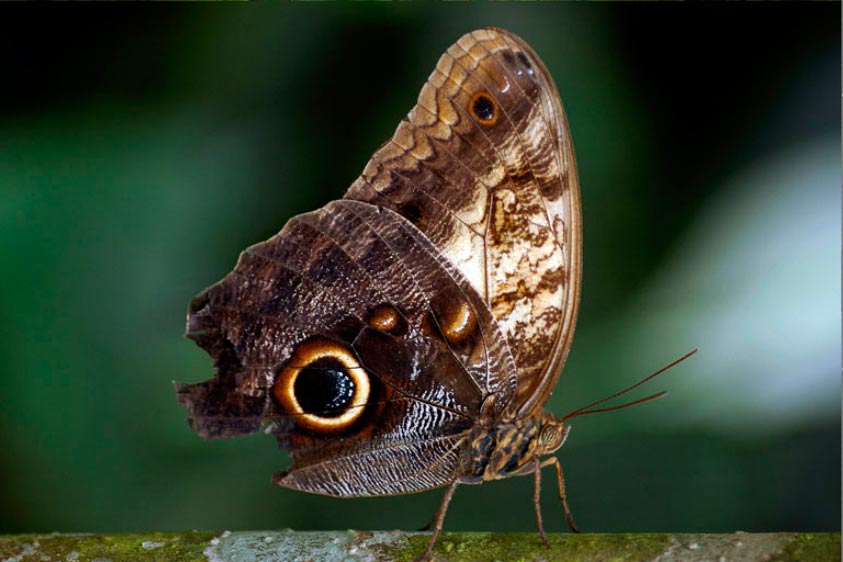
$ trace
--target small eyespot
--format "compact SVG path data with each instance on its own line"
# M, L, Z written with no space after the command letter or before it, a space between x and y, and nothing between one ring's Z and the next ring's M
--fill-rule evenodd
M433 316L429 327L433 329L433 333L437 334L453 346L462 347L466 345L472 345L474 335L477 329L477 320L474 311L465 298L458 290L446 289L434 297L431 301L431 307Z
M471 102L471 111L474 116L481 124L489 126L493 125L497 122L498 112L497 105L493 98L486 92L481 92L474 95Z
M388 304L381 304L374 308L369 315L367 322L370 327L382 332L396 334L403 332L404 322L396 308Z
M277 377L273 387L273 395L284 413L294 416L299 426L318 433L334 433L349 427L362 416L371 392L371 382L367 373L347 347L329 340L313 339L300 344Z
M447 308L442 311L441 323L440 327L445 338L452 344L458 344L464 342L468 337L472 335L477 325L475 316L473 312L466 302L460 301Z

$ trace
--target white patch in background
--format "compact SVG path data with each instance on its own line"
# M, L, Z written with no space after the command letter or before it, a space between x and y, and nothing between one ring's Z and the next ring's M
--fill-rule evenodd
M745 432L772 432L797 423L827 422L840 416L841 378L841 163L839 139L830 138L818 143L800 145L762 160L735 174L710 202L676 248L676 252L624 316L621 346L630 352L628 367L632 373L648 374L672 358L660 356L671 348L677 357L696 345L701 353L679 366L665 387L679 390L652 413L676 425L695 424Z

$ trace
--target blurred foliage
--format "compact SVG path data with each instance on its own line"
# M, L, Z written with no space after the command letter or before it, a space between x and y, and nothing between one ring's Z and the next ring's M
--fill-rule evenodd
M0 532L280 528L419 528L438 506L440 494L338 501L271 487L269 477L288 457L264 434L223 442L202 442L188 430L170 384L173 379L197 381L211 376L211 360L181 336L189 298L231 269L241 248L274 234L289 217L339 197L409 108L441 52L463 33L482 26L503 26L527 39L547 63L563 96L577 148L585 219L584 295L572 357L549 407L561 414L625 385L698 344L703 353L659 381L673 396L642 408L580 420L561 454L574 513L582 529L597 531L725 531L832 530L840 527L840 274L840 4L614 5L580 3L544 5L284 5L5 7L0 23L5 85L0 91L0 346ZM458 491L445 524L451 529L532 530L531 482L514 479ZM758 341L750 351L741 342L772 327L764 314L788 303L820 328ZM770 244L763 252L794 268L791 284L775 285L777 270L742 273L771 233L791 226L787 253ZM794 212L766 213L766 202L813 201L803 209L832 210L830 221ZM798 164L747 184L747 170L785 161ZM788 380L796 390L773 402L761 400L772 380ZM562 528L561 510L548 488L545 509L548 528ZM701 334L698 322L716 309L720 341ZM824 147L819 160L782 159L811 145ZM772 298L739 309L769 288L781 288ZM741 311L750 322L734 322L730 314ZM753 375L758 356L766 367Z

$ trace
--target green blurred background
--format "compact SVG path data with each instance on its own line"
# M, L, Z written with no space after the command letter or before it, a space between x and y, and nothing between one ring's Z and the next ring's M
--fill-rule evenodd
M572 355L548 407L559 415L615 391L698 345L702 352L649 387L671 390L668 399L618 413L579 419L560 457L566 472L571 508L586 531L721 531L832 530L840 527L840 4L611 5L408 5L4 6L0 26L3 63L0 103L0 532L213 529L417 528L426 523L441 499L439 492L389 498L334 500L271 487L270 474L288 460L268 435L205 443L189 431L170 381L200 381L212 375L211 360L182 335L189 298L230 271L240 250L277 232L287 218L339 197L410 107L441 52L464 32L490 24L506 28L528 40L548 65L566 104L578 157L584 212L585 265L582 307ZM447 529L532 531L531 482L524 478L459 489L448 515ZM565 526L551 486L544 496L546 524L555 531Z

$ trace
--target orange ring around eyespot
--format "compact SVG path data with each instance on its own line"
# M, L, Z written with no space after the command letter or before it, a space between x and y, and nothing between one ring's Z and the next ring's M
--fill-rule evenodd
M482 91L472 96L469 106L469 113L480 123L487 126L493 125L497 122L499 113L499 106L493 97L487 91ZM492 116L488 118L485 118L477 113L475 106L477 102L481 98L491 105Z
M295 416L297 423L303 428L322 433L330 433L340 431L348 427L360 418L366 406L371 390L371 386L368 375L354 355L347 347L328 340L318 339L304 342L298 346L284 368L279 373L273 387L273 394L284 412ZM295 394L295 383L300 372L314 362L323 358L332 358L339 362L345 369L355 386L351 402L339 416L328 417L304 411Z

